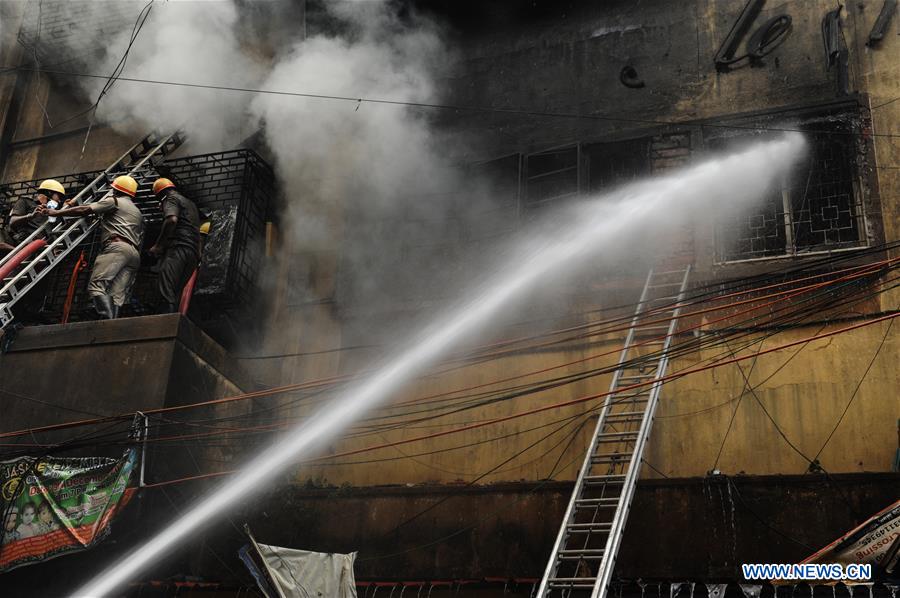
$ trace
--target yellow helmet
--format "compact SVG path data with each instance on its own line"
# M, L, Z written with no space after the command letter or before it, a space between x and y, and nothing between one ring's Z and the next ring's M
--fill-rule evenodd
M62 184L56 180L52 179L47 179L42 182L38 188L38 190L45 190L58 193L65 196L65 190Z
M154 183L152 189L154 196L166 189L175 187L175 185L170 179L166 178L158 178Z
M135 179L130 176L124 175L115 178L111 185L111 187L132 197L136 196L138 185Z
M204 235L208 235L211 228L211 222L209 221L205 221L200 225L199 230L200 234Z

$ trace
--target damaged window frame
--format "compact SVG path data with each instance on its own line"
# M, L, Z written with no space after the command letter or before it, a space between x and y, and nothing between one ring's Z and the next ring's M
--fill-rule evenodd
M781 184L780 225L783 231L783 247L780 252L767 255L750 255L725 246L729 242L723 233L727 223L717 219L712 223L712 266L733 265L817 256L834 253L859 251L878 243L883 236L880 226L881 214L877 191L877 181L873 179L868 165L873 163L873 150L870 139L863 137L870 121L866 98L859 97L852 100L802 106L736 116L725 120L715 121L715 125L728 124L751 130L730 130L718 127L703 127L699 140L705 150L709 150L715 143L730 139L737 140L747 139L753 134L752 127L756 126L768 128L783 126L785 122L798 121L814 130L820 125L829 121L842 121L848 124L849 131L858 135L848 137L849 147L844 148L845 154L852 158L849 184L851 192L849 207L855 212L850 216L855 221L856 239L847 241L827 241L823 243L806 245L798 242L795 232L805 221L797 218L797 212L803 212L793 204L792 187L786 180ZM826 235L838 229L829 228ZM749 218L748 214L737 218Z
M583 187L582 174L583 170L582 143L575 142L559 145L526 154L522 162L522 171L520 175L523 181L523 191L519 199L520 206L519 210L520 216L529 213L535 213L552 205L559 205L563 202L576 198L582 193ZM565 185L560 191L542 192L541 187L547 181L551 181L555 179ZM562 162L558 168L538 168L539 160L555 160Z
M605 192L643 177L649 176L653 171L651 148L658 131L633 131L622 137L602 138L563 144L521 154L519 205L518 214L520 220L551 206L558 206L574 198ZM532 183L536 180L570 172L574 175L569 184L574 184L574 191L543 196L536 192ZM530 165L535 159L565 152L573 152L574 163L563 168L534 174ZM620 158L612 169L596 168L592 162L600 154L605 153L610 157Z

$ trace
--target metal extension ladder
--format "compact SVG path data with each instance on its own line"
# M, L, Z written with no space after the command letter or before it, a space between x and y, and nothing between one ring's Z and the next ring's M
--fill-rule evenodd
M36 284L67 257L69 253L90 235L99 223L99 219L82 217L74 221L60 219L57 223L46 222L27 237L0 261L0 270L14 259L18 259L17 255L36 240L46 239L46 243L35 257L27 257L15 268L15 272L0 282L0 330L4 329L13 319L12 307ZM89 204L101 199L110 189L110 184L115 177L127 174L135 178L140 186L147 184L148 180L156 176L156 166L184 142L184 134L180 130L165 136L152 132L138 142L92 181L75 196L76 203Z
M604 598L609 585L642 462L642 457L648 438L668 362L668 353L675 330L688 282L690 266L681 269L659 272L649 272L610 386L610 391L601 410L593 438L580 471L549 561L537 593L538 598L562 597L569 598L579 597Z

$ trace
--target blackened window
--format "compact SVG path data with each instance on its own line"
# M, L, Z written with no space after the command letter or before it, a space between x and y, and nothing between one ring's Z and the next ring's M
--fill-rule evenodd
M616 186L628 183L645 176L649 174L651 169L649 152L650 144L647 138L592 144L585 146L583 151L586 159L588 172L587 193L598 193Z
M523 204L525 209L543 208L552 203L558 203L577 196L579 189L579 149L577 145L543 151L527 155L525 162L525 186L526 190Z
M717 252L719 261L730 261L810 253L865 245L862 202L858 179L859 137L853 133L858 130L858 118L853 112L842 112L805 116L795 127L805 132L810 151L796 169L752 211L717 223ZM724 150L734 143L748 140L748 135L715 131L714 136L705 138L706 148Z

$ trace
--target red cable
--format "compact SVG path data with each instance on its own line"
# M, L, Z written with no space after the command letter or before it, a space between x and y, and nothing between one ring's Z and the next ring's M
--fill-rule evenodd
M709 299L709 301L718 301L732 297L746 294L752 292L758 292L778 287L841 273L877 265L883 265L896 261L900 258L894 258L860 266L856 266L783 282L731 293ZM618 318L612 318L575 326L550 332L546 336L575 331L606 323L611 323L624 320L629 322L632 316L623 316ZM656 308L642 312L641 316L672 310L676 307L681 307L692 304L689 302L682 302ZM487 348L539 338L539 336L532 336L498 342L481 347ZM709 308L714 310L719 308Z
M600 357L621 352L621 346L616 349L524 374L452 391L430 395L396 403L388 407L394 407L411 403L422 404L428 399L480 388L531 376L580 363ZM206 437L225 436L230 432L247 432L286 429L292 426L291 422L280 423L246 427L228 428L220 428L207 432L192 434L185 434L153 438L148 441L156 442L197 439ZM808 289L813 289L843 280L849 280L863 276L864 272L817 284L770 295L768 297L789 294L778 299L752 307L737 313L732 313L717 319L691 327L682 329L682 333L767 307L801 294ZM666 338L667 334L631 345L636 347ZM420 418L401 422L407 424L415 423L431 418ZM758 301L767 297L759 297L749 301ZM295 418L294 422L303 418ZM865 268L872 269L872 265Z
M541 407L469 425L416 437L313 458L299 463L306 463L348 456L445 436L512 420L542 412L574 405L654 384L687 376L693 374L750 359L755 359L759 356L813 341L834 336L895 318L900 316L898 312L826 333L816 335L767 349L747 356L737 357L696 368L682 370L655 380L634 384L611 391L589 395L570 400ZM192 476L145 485L144 488L159 487L184 482L233 474L240 470L228 470Z
M185 405L143 410L145 414L158 414L238 401L319 387L350 380L360 374L337 376L283 386ZM134 417L131 413L92 419L74 421L22 430L0 433L0 438L5 438L109 422ZM768 297L787 294L789 295L777 301L788 299L797 294L844 280L865 275L885 264L900 260L900 257L871 264L843 270L864 270L854 276L848 276L773 294ZM398 404L420 401L474 389L489 385L525 377L601 356L620 352L621 348L572 362L494 382L418 398ZM711 308L679 316L683 318L711 311L716 311L745 303L758 301L767 297L758 297L716 308ZM750 309L705 323L706 325L754 310ZM633 345L640 346L657 341L667 335L663 335ZM756 290L751 288L743 293L749 293ZM769 285L763 288L771 288L779 285ZM682 330L692 330L696 326Z

